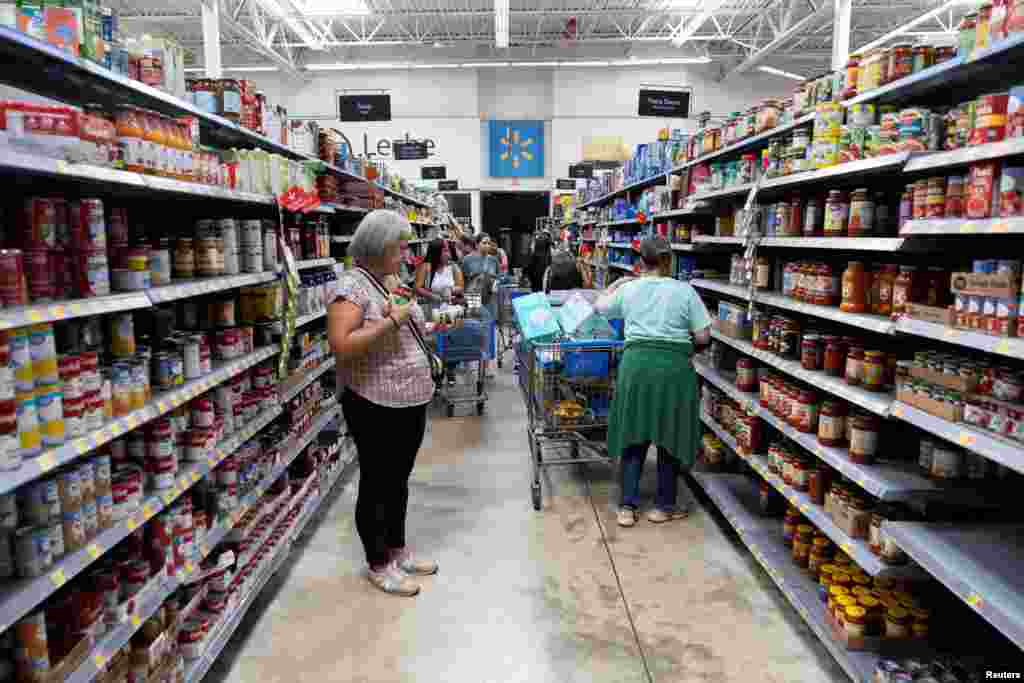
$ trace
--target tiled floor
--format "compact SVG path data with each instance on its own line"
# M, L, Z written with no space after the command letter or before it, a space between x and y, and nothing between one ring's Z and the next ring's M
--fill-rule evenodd
M414 473L408 526L411 543L440 562L441 573L424 581L421 596L409 600L378 593L364 578L362 551L353 527L354 482L338 494L317 528L255 606L207 680L234 683L261 681L301 682L630 683L766 682L828 683L848 680L748 554L707 510L696 509L689 519L658 526L643 521L628 531L615 526L615 470L608 464L545 470L545 508L537 514L530 505L525 412L512 376L503 372L495 381L485 417L433 418ZM382 435L380 453L363 457L387 457L386 435ZM653 496L653 478L647 476L643 491Z

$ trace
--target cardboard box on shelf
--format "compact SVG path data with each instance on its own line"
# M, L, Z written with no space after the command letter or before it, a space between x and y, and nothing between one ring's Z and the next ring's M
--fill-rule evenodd
M954 325L954 315L951 307L937 307L908 302L906 305L906 316L915 319L931 323L948 326Z
M975 388L977 383L975 379L971 378L965 378L958 376L948 375L942 372L938 372L925 368L912 367L910 371L911 376L924 381L958 391L967 393L972 392Z
M900 401L925 412L952 422L959 422L962 418L962 408L957 407L945 402L932 399L920 396L913 391L908 389L898 389L896 398Z
M1020 295L1021 285L1019 275L1008 273L983 273L962 272L951 274L951 292L958 294L964 294L1002 298L1015 299Z

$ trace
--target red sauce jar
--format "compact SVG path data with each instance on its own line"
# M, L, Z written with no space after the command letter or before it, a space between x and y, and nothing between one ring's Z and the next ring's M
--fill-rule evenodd
M824 337L823 368L826 374L832 377L842 377L845 371L846 357L845 346L840 338L832 335Z
M847 384L854 386L860 385L862 380L863 374L864 348L857 346L852 346L848 351L845 372L845 380Z
M736 367L737 372L736 377L736 385L739 390L745 392L752 392L756 390L758 385L757 378L756 366L753 360L749 358L742 358L737 360Z
M825 494L828 490L831 484L831 469L823 463L818 463L814 470L810 470L808 491L811 501L815 504L820 505L824 505Z
M859 415L853 418L850 433L850 440L849 457L851 461L858 464L867 465L873 465L878 448L880 423L877 417L870 415Z
M834 447L840 446L846 441L846 406L839 400L826 400L821 403L817 430L818 442L825 446Z
M818 412L818 407L815 394L810 390L800 390L797 397L796 410L797 417L795 426L801 433L816 433L819 419Z
M801 364L804 369L809 370L820 370L822 367L822 353L821 338L815 334L804 334L801 344Z

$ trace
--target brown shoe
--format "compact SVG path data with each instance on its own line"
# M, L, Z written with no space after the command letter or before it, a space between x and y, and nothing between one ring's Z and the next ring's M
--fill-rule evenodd
M420 586L408 578L398 567L396 563L392 562L379 572L369 568L367 575L370 582L385 593L407 597L416 596L420 591Z
M684 508L679 508L669 511L653 508L646 513L646 518L653 523L663 523L674 520L687 518L689 514L689 510Z
M408 576L427 576L436 574L439 569L438 564L432 560L415 557L412 553L407 550L402 550L395 558L395 563L400 570Z

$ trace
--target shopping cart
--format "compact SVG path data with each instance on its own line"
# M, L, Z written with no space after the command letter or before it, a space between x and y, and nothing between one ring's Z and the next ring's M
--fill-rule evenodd
M518 329L515 318L515 314L512 303L515 298L532 293L531 289L522 287L517 284L499 284L497 294L497 360L498 368L502 367L503 357L506 352L513 349L518 339Z
M608 458L605 440L623 342L615 340L595 340L591 341L561 341L539 344L523 342L516 345L518 377L528 416L528 433L532 473L531 494L534 510L540 510L542 502L541 475L542 468L604 461ZM570 455L545 459L543 450L568 444Z
M486 362L494 357L495 343L495 327L493 318L485 306L472 309L472 317L467 317L456 326L435 335L438 354L448 370L449 376L438 389L438 394L446 407L447 417L454 417L455 405L476 403L477 415L482 414L488 397L484 386Z

